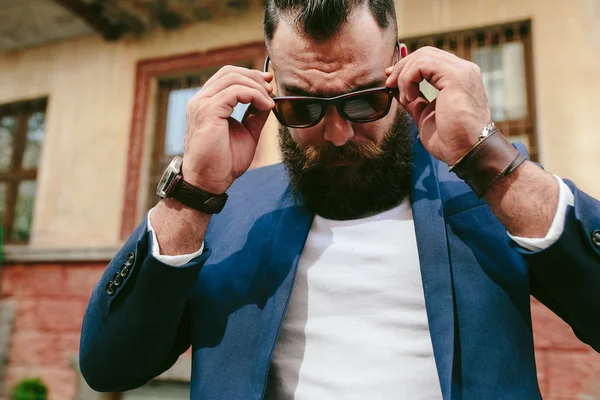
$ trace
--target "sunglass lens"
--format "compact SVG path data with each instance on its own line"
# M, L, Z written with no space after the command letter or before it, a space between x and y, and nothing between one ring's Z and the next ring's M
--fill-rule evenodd
M309 100L294 99L290 100L283 99L275 101L275 110L282 124L293 127L305 127L313 125L318 120L322 113L322 106L320 103Z
M350 119L356 122L369 121L377 119L383 116L387 113L390 102L390 95L388 91L375 91L370 93L366 93L351 97L346 100L342 103L342 110L348 117Z

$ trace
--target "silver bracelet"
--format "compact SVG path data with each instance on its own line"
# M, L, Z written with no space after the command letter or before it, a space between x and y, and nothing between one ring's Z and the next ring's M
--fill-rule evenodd
M482 130L480 135L479 138L480 141L484 139L495 129L495 125L494 122L491 122L485 126Z

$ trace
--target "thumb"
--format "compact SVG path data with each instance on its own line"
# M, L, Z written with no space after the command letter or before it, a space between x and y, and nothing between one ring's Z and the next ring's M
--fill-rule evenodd
M269 116L270 111L265 111L259 110L252 105L250 105L245 114L241 122L246 128L250 133L254 139L257 144L259 139L263 128Z
M430 105L430 102L420 95L419 97L411 102L406 102L406 100L404 105L403 103L403 108L408 112L418 126L424 110Z

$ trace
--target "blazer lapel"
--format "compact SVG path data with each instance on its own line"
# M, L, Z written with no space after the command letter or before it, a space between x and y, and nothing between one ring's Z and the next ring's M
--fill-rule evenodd
M454 358L455 324L454 296L445 225L437 178L432 158L423 146L420 140L417 136L413 148L413 158L414 168L412 178L412 185L411 202L417 242L429 326L439 378L444 399L453 399L452 388L453 362Z

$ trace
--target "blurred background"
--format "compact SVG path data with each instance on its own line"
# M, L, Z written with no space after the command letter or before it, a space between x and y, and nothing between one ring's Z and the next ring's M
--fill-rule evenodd
M182 153L186 102L218 68L228 63L261 69L266 54L262 34L263 0L0 0L0 220L2 227L0 301L0 398L15 398L26 390L37 390L52 400L149 399L189 399L190 360L183 355L172 369L144 387L128 393L98 394L87 388L80 375L77 360L80 326L87 301L106 264L157 199L153 194L161 171L174 155ZM600 197L600 107L596 98L600 92L600 0L396 0L400 38L412 50L425 45L437 46L480 64L494 119L505 135L526 145L534 159L543 163L547 170L573 181L594 197ZM600 356L578 341L567 326L537 302L532 302L539 382L545 399L600 399ZM253 167L278 162L275 119L270 119L264 130ZM436 96L433 88L422 86L427 96Z

